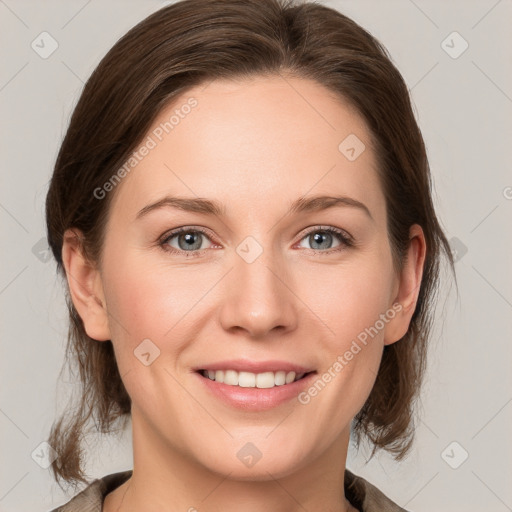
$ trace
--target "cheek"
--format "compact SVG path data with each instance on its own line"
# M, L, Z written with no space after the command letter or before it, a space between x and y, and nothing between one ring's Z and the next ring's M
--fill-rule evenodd
M300 293L302 299L323 322L327 328L336 349L343 349L345 344L372 327L379 321L380 315L385 313L390 306L390 301L394 281L391 266L384 257L380 262L378 258L361 258L358 262L355 257L348 265L326 266L314 272L314 279L308 280L310 284L306 284ZM379 336L385 334L380 321L377 326L379 331Z
M394 283L391 259L386 257L385 252L381 251L371 257L355 259L350 264L327 268L315 274L315 287L304 287L305 301L315 305L311 308L321 319L323 324L328 327L328 334L324 339L322 348L324 352L323 363L319 378L328 381L326 397L331 397L323 403L330 403L332 407L325 413L344 416L348 413L355 415L363 405L373 386L381 360L386 327L396 312L389 307ZM323 388L320 382L317 387Z
M161 270L151 267L143 258L131 257L105 259L104 264L104 289L109 315L109 326L119 368L122 375L133 369L138 370L141 364L136 358L138 352L144 353L149 352L153 359L156 355L163 362L162 356L168 356L179 349L174 340L172 344L167 342L172 339L172 328L186 312L183 295L179 293L183 284L171 279Z
M118 260L107 269L106 292L110 312L118 317L119 325L114 322L114 328L117 332L124 327L130 333L130 337L134 338L138 336L149 337L153 336L157 339L163 338L173 327L177 322L184 318L191 306L200 299L208 289L208 283L196 268L172 268L161 263L155 263L151 258L134 255L132 257Z
M206 291L191 293L194 288L187 280L187 270L177 272L159 265L151 265L148 258L133 256L123 260L119 258L110 266L105 260L105 284L105 292L109 313L109 322L116 359L124 384L133 402L154 412L148 415L160 414L164 405L155 394L155 389L161 389L173 381L166 370L175 375L180 353L185 347L194 327L189 320L192 316L186 314ZM174 393L176 404L187 399L187 394Z

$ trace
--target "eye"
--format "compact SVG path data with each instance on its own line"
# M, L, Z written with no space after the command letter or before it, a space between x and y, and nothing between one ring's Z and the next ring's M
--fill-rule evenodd
M304 240L311 244L310 248L306 248L311 250L330 253L339 251L352 246L353 242L350 236L340 229L329 226L324 227L320 226L321 227L316 227L308 232L304 238L300 241ZM340 243L332 249L333 239L337 239Z
M184 255L187 257L201 255L200 251L205 249L203 242L205 238L211 241L204 230L200 228L191 228L183 227L167 233L164 236L160 241L159 244L164 250L177 254L190 253Z
M208 249L203 242L206 239L211 242L211 238L207 235L207 231L201 228L195 227L182 227L169 232L165 233L158 243L162 249L168 252L189 257L200 256L203 250ZM347 247L351 247L354 243L350 235L339 229L331 226L318 226L311 230L301 239L309 242L312 247L306 249L312 250L318 253L330 253L340 251ZM332 242L337 239L339 244L332 249Z

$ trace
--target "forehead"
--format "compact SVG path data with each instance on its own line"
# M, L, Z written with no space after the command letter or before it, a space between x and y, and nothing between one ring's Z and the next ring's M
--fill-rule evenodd
M115 200L128 216L130 211L169 194L213 198L227 205L252 207L264 205L275 208L277 197L283 203L306 194L327 194L335 192L351 196L378 210L383 208L383 199L377 176L375 157L368 128L360 115L345 101L315 81L291 77L272 76L240 80L218 80L189 89L161 111L141 143L151 148L133 167L118 188Z

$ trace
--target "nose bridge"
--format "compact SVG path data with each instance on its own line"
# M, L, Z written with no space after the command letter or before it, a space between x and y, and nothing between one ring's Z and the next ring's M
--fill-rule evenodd
M221 321L225 329L241 328L247 331L254 337L261 337L276 327L287 330L294 327L296 322L296 309L293 302L294 296L289 290L287 281L289 277L282 256L269 246L265 246L253 237L249 236L236 247L236 254L233 254L233 269L229 274L226 296L222 306Z

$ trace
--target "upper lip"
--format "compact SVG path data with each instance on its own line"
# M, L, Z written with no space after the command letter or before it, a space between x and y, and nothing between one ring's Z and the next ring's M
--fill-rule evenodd
M235 360L228 360L205 364L194 368L195 371L206 370L216 371L217 370L234 370L238 372L249 372L257 374L258 373L284 371L288 372L293 371L297 374L304 373L308 373L315 370L314 369L286 361L273 360L261 361L256 361L244 359L239 359Z

